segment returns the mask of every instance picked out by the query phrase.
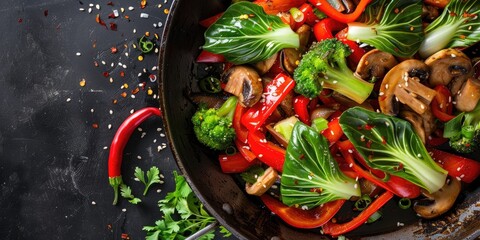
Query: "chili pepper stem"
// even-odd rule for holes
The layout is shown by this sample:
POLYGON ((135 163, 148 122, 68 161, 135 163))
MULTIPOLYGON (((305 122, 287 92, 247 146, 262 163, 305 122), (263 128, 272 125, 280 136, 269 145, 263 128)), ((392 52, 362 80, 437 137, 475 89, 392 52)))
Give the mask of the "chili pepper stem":
POLYGON ((112 205, 116 205, 118 201, 119 190, 119 186, 124 183, 123 182, 121 175, 116 177, 110 177, 109 179, 109 183, 112 187, 114 191, 114 199, 112 205))

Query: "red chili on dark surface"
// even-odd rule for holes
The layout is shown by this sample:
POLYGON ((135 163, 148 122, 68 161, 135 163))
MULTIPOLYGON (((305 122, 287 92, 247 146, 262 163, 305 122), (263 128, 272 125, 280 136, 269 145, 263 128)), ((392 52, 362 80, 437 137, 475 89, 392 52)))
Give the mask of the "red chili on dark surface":
POLYGON ((111 143, 108 162, 108 166, 109 184, 113 187, 114 191, 114 198, 113 205, 117 204, 118 198, 118 191, 119 187, 123 182, 121 174, 121 170, 123 151, 130 137, 135 130, 143 121, 151 116, 162 116, 160 109, 153 107, 147 107, 137 111, 126 118, 122 124, 119 127, 111 143))

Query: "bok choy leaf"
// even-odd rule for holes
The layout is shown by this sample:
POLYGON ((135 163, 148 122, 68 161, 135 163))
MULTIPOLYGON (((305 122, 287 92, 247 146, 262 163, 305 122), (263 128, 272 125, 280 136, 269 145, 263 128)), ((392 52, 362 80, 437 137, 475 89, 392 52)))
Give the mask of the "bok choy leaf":
POLYGON ((371 111, 358 107, 347 109, 340 117, 340 124, 345 134, 365 160, 370 167, 401 177, 425 189, 431 193, 438 191, 445 183, 447 175, 447 171, 443 169, 434 162, 420 139, 408 121, 391 116, 371 111))
POLYGON ((241 64, 262 61, 267 59, 275 53, 285 48, 298 48, 300 43, 298 34, 291 30, 290 26, 286 24, 277 16, 266 14, 262 7, 250 2, 240 2, 231 5, 225 12, 214 24, 209 27, 205 33, 205 42, 203 49, 214 53, 223 55, 228 61, 237 64, 241 64))
POLYGON ((310 209, 321 204, 340 199, 348 199, 353 196, 360 196, 360 189, 356 181, 348 177, 341 172, 336 161, 332 156, 329 149, 329 145, 325 137, 310 127, 299 121, 294 124, 292 135, 287 148, 281 181, 281 194, 283 203, 290 206, 295 205, 310 209))

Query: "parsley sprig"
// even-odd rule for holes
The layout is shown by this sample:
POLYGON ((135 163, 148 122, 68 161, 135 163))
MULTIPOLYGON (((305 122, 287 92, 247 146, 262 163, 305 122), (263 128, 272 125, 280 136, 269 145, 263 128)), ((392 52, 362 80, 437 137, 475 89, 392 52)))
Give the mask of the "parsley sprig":
POLYGON ((130 187, 125 184, 121 184, 120 186, 120 190, 121 196, 125 198, 131 203, 136 205, 137 204, 141 202, 141 199, 137 198, 133 195, 130 187))
MULTIPOLYGON (((177 172, 173 172, 176 187, 174 191, 167 194, 166 197, 158 202, 160 210, 163 214, 163 219, 156 221, 154 226, 146 226, 142 229, 147 232, 146 240, 156 240, 160 239, 177 240, 184 239, 190 235, 202 229, 208 225, 216 221, 215 218, 210 216, 205 210, 203 205, 191 190, 183 176, 177 174, 177 172)), ((209 240, 214 238, 214 233, 213 231, 204 235, 198 239, 205 240, 209 240)), ((220 231, 226 238, 232 234, 226 229, 221 226, 220 231)))
POLYGON ((163 183, 160 179, 160 171, 157 167, 153 166, 147 171, 146 176, 146 180, 145 178, 145 174, 143 170, 139 167, 136 167, 135 170, 134 176, 145 185, 145 189, 143 193, 144 197, 146 195, 151 185, 157 183, 163 183))

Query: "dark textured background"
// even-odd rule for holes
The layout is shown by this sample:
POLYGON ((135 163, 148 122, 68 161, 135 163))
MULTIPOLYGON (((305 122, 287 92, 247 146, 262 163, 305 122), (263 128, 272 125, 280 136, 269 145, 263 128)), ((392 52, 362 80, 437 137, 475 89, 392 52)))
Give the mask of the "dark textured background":
MULTIPOLYGON (((159 118, 153 118, 141 125, 143 134, 136 130, 125 150, 123 170, 124 181, 132 187, 134 194, 142 198, 143 203, 135 207, 122 198, 117 206, 112 206, 113 192, 108 183, 107 169, 108 147, 116 129, 133 108, 137 110, 146 106, 158 106, 156 99, 141 90, 132 98, 131 91, 138 86, 140 73, 145 69, 157 74, 152 68, 157 64, 158 54, 148 54, 141 63, 136 57, 141 53, 131 45, 147 31, 161 35, 164 27, 155 28, 154 23, 165 23, 166 15, 163 10, 169 8, 172 0, 148 0, 146 9, 140 9, 140 1, 112 0, 114 6, 109 6, 106 0, 47 0, 1 0, 0 5, 1 39, 0 70, 0 239, 121 239, 121 234, 126 233, 133 239, 144 239, 145 233, 140 229, 145 225, 151 225, 161 217, 156 202, 174 189, 172 171, 177 169, 169 148, 157 152, 158 147, 167 141, 163 135, 162 122, 159 118), (157 165, 165 176, 165 184, 153 186, 146 197, 141 196, 143 185, 133 180, 133 172, 136 165, 146 169, 157 165), (110 30, 94 21, 97 13, 108 25, 111 21, 118 25, 117 31, 110 30), (125 11, 116 19, 107 19, 108 14, 123 7, 125 11), (111 84, 103 72, 107 72, 115 80, 111 84), (100 4, 100 9, 89 7, 89 3, 100 4), (112 55, 110 49, 115 45, 119 52, 112 55), (140 13, 148 13, 150 18, 140 18, 140 13), (84 78, 87 84, 82 88, 79 83, 84 78), (129 94, 125 99, 119 95, 124 91, 129 94), (120 89, 126 83, 129 89, 120 89), (94 67, 94 61, 100 63, 98 67, 94 67), (125 77, 120 76, 121 71, 125 71, 125 77), (135 7, 133 11, 128 10, 129 6, 135 7), (118 104, 112 104, 114 99, 118 100, 118 104)), ((155 89, 157 82, 147 81, 147 85, 155 89)))

